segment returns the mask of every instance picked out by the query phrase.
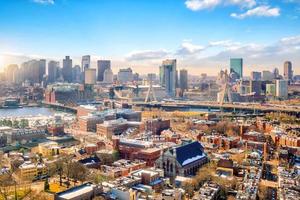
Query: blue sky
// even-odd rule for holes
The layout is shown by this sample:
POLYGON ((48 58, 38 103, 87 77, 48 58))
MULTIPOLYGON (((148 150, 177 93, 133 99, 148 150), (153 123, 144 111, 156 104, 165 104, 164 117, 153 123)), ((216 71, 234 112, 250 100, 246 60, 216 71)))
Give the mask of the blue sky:
POLYGON ((294 64, 295 72, 300 73, 300 61, 299 57, 300 49, 300 0, 169 0, 0 0, 0 51, 2 65, 14 62, 19 63, 26 59, 43 57, 44 58, 61 60, 64 55, 71 55, 76 63, 80 63, 80 56, 90 54, 94 60, 102 58, 112 59, 115 69, 130 66, 141 73, 147 69, 156 71, 161 60, 168 58, 177 58, 179 68, 187 68, 198 74, 206 72, 210 74, 216 73, 216 69, 228 67, 228 61, 230 57, 243 57, 249 69, 261 69, 262 66, 270 70, 275 67, 282 68, 284 60, 291 60, 294 64))

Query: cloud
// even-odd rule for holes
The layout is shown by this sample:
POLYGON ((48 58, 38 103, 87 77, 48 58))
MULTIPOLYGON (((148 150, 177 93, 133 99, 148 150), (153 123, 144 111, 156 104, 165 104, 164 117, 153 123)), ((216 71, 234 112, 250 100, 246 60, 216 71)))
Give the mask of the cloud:
POLYGON ((256 0, 229 0, 225 1, 225 4, 237 5, 242 7, 245 8, 250 8, 256 5, 257 4, 256 0))
POLYGON ((135 51, 131 52, 126 56, 126 60, 131 61, 150 60, 157 59, 161 59, 165 57, 170 53, 165 50, 161 49, 162 50, 149 50, 135 51))
POLYGON ((239 6, 243 8, 250 8, 256 5, 257 4, 256 0, 186 0, 185 3, 186 7, 191 10, 193 11, 197 11, 205 9, 212 9, 218 6, 223 5, 235 5, 239 6))
POLYGON ((35 3, 46 5, 54 5, 55 3, 55 1, 53 0, 33 0, 34 4, 35 3))
POLYGON ((219 41, 215 41, 209 42, 209 45, 207 46, 212 47, 224 47, 226 49, 236 49, 240 47, 241 45, 241 43, 239 42, 234 42, 231 40, 221 40, 219 41))
POLYGON ((278 8, 272 8, 269 6, 259 6, 252 9, 247 10, 245 13, 238 14, 236 13, 232 13, 230 16, 234 18, 240 19, 244 19, 244 18, 256 16, 257 17, 275 17, 280 16, 280 9, 278 8))
POLYGON ((206 9, 210 9, 215 7, 221 3, 223 1, 219 0, 188 0, 184 2, 186 3, 185 4, 188 9, 195 11, 206 9))
POLYGON ((192 44, 192 43, 188 41, 184 41, 181 45, 179 49, 177 50, 176 54, 179 55, 193 55, 202 51, 205 50, 206 47, 199 45, 192 44))

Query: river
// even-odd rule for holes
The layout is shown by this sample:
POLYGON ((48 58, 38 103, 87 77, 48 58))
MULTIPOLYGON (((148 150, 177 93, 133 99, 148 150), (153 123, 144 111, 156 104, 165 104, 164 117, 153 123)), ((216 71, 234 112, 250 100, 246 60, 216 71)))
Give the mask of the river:
POLYGON ((49 116, 53 116, 54 114, 58 112, 53 109, 44 107, 24 107, 22 108, 14 108, 4 109, 0 109, 0 118, 9 117, 30 117, 45 116, 45 117, 49 116))

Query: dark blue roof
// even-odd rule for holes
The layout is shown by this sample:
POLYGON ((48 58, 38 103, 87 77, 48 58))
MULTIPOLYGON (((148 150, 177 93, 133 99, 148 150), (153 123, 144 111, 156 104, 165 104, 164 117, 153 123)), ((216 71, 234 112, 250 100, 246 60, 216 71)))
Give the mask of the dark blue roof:
POLYGON ((91 164, 100 163, 100 159, 98 157, 94 156, 92 157, 86 158, 78 161, 81 162, 79 163, 86 165, 91 164))
MULTIPOLYGON (((188 159, 198 156, 204 155, 204 152, 203 147, 198 141, 194 141, 196 142, 193 142, 180 146, 176 148, 176 158, 180 165, 183 165, 183 162, 187 160, 188 159)), ((173 149, 172 149, 170 151, 173 155, 173 149)))

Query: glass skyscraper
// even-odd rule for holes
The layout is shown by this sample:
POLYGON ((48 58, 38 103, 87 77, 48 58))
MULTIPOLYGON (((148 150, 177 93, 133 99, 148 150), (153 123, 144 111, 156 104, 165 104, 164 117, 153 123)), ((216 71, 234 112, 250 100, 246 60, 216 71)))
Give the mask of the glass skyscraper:
POLYGON ((241 58, 231 58, 230 61, 230 73, 231 73, 235 72, 238 76, 238 78, 242 78, 243 76, 243 59, 241 58))

